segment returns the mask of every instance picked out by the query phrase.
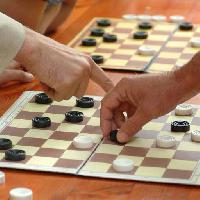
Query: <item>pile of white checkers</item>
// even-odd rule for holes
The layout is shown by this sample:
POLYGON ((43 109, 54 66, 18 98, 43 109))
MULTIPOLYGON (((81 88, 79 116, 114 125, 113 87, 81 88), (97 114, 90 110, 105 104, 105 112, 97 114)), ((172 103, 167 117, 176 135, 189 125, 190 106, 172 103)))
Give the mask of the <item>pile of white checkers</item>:
MULTIPOLYGON (((117 159, 113 161, 112 166, 115 171, 120 172, 129 172, 133 170, 134 168, 134 163, 131 159, 123 158, 117 158, 117 159)), ((170 135, 158 135, 156 139, 156 144, 158 148, 172 148, 176 146, 177 143, 176 138, 170 135)), ((181 104, 177 106, 175 110, 175 115, 180 116, 191 116, 193 113, 193 109, 191 105, 185 104, 181 104)), ((191 136, 191 141, 196 142, 200 142, 200 130, 194 130, 190 132, 191 136)))

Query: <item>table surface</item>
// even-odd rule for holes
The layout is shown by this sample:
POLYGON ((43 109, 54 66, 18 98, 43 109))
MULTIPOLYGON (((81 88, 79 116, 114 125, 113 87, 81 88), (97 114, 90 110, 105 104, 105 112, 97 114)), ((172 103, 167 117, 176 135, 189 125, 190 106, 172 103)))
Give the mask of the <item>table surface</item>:
MULTIPOLYGON (((174 185, 165 184, 147 183, 132 181, 111 180, 73 176, 67 175, 48 173, 43 173, 26 171, 1 169, 6 173, 6 185, 0 185, 0 200, 4 200, 8 199, 8 194, 10 189, 16 187, 27 187, 33 190, 35 200, 47 200, 84 199, 112 199, 119 200, 123 199, 146 200, 169 200, 174 199, 179 200, 191 200, 200 198, 200 191, 198 187, 174 185)), ((200 23, 200 0, 126 0, 94 0, 89 7, 88 5, 80 15, 74 20, 72 24, 67 27, 53 36, 56 40, 66 44, 94 17, 120 17, 124 14, 130 13, 143 14, 160 14, 169 16, 170 15, 184 15, 188 21, 192 21, 194 23, 200 23)), ((2 115, 19 96, 24 90, 39 90, 40 87, 37 81, 27 84, 17 84, 10 86, 4 87, 0 89, 0 114, 2 115)), ((132 75, 134 73, 126 73, 110 71, 106 71, 106 72, 116 84, 122 77, 132 75)), ((87 92, 87 94, 98 95, 104 95, 104 93, 97 85, 92 82, 90 82, 87 92)), ((190 100, 191 103, 200 103, 200 96, 199 95, 190 100)))

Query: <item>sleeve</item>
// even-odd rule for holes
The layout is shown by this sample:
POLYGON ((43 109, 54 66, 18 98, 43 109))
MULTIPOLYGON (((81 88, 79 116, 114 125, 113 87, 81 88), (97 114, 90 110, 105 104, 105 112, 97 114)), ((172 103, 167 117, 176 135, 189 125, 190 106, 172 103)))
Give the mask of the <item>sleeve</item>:
POLYGON ((1 71, 6 67, 8 66, 10 62, 14 59, 18 52, 21 48, 23 44, 25 37, 25 30, 23 26, 23 25, 11 18, 5 15, 0 12, 0 71, 1 71))

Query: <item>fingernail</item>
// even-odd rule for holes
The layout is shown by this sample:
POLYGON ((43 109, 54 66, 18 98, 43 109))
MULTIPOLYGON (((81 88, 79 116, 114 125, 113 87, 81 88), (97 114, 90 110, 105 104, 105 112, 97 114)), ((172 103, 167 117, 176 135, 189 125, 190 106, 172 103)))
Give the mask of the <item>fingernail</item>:
POLYGON ((129 141, 129 139, 128 135, 122 132, 120 132, 117 134, 117 138, 118 142, 123 143, 125 143, 129 141))
POLYGON ((26 73, 26 76, 28 80, 33 80, 34 78, 34 76, 32 74, 28 73, 26 73))

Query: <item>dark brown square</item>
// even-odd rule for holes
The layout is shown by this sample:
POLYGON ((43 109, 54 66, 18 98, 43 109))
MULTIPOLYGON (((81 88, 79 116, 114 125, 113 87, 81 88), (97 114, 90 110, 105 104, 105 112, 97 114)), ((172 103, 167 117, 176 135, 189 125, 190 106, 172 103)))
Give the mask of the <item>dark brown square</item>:
POLYGON ((16 145, 28 146, 41 147, 44 143, 46 140, 46 139, 37 138, 25 137, 21 139, 16 145))
POLYGON ((65 113, 70 111, 72 108, 73 107, 66 106, 52 105, 46 110, 45 114, 46 113, 59 114, 65 114, 65 113))
POLYGON ((21 128, 11 127, 9 126, 5 128, 2 132, 2 134, 13 136, 23 137, 30 129, 28 128, 21 128))
POLYGON ((165 178, 169 178, 184 179, 190 179, 191 175, 192 175, 193 171, 179 170, 170 169, 166 169, 166 170, 163 176, 165 178))
POLYGON ((95 162, 110 163, 112 163, 114 159, 115 160, 117 156, 117 155, 110 154, 100 153, 95 153, 93 157, 92 157, 90 161, 95 162))
POLYGON ((148 148, 136 147, 125 146, 120 153, 120 155, 127 155, 132 156, 145 157, 148 151, 148 148))
POLYGON ((197 151, 187 151, 177 150, 175 153, 173 158, 175 159, 184 160, 199 161, 200 159, 200 153, 197 151))
POLYGON ((35 117, 39 117, 42 116, 43 113, 39 112, 33 112, 21 111, 16 117, 16 119, 22 119, 31 120, 35 117))
POLYGON ((164 158, 157 158, 145 157, 142 163, 141 162, 141 166, 156 167, 168 168, 167 167, 170 161, 170 159, 164 158))
POLYGON ((45 130, 50 130, 55 131, 58 127, 60 124, 60 123, 51 122, 51 126, 46 128, 38 128, 32 127, 32 129, 36 129, 45 130))
POLYGON ((82 160, 78 160, 64 159, 59 159, 54 165, 53 167, 57 167, 68 168, 77 168, 81 165, 83 161, 82 160))
POLYGON ((101 128, 98 126, 93 126, 87 125, 82 129, 81 133, 86 133, 97 134, 101 134, 102 132, 101 133, 101 128))
POLYGON ((50 137, 50 139, 60 140, 71 141, 78 135, 78 133, 72 132, 65 132, 55 131, 50 137))
POLYGON ((61 157, 64 152, 64 150, 55 149, 47 148, 40 148, 35 155, 37 156, 44 157, 52 157, 57 158, 61 157))

